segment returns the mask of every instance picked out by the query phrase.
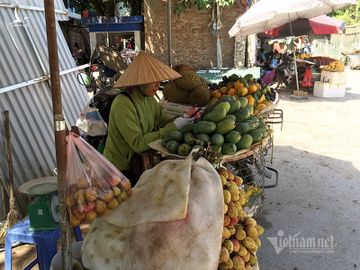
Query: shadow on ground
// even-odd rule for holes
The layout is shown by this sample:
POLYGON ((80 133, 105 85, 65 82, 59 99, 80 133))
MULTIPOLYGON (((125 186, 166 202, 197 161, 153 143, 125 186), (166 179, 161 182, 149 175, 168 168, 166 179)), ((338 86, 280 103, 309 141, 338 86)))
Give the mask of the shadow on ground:
POLYGON ((280 171, 279 187, 266 190, 264 205, 257 216, 257 222, 265 227, 265 234, 261 237, 262 245, 258 253, 261 270, 307 270, 311 269, 324 270, 332 269, 343 270, 356 270, 360 265, 359 251, 360 241, 360 230, 358 225, 360 218, 360 171, 353 166, 352 162, 327 157, 300 150, 290 146, 276 146, 273 166, 280 171), (308 241, 315 241, 316 246, 311 246, 311 242, 303 245, 299 244, 302 238, 308 241), (319 244, 327 242, 328 246, 319 244))
POLYGON ((307 91, 309 96, 305 99, 295 99, 291 97, 292 93, 293 93, 294 89, 286 88, 285 87, 277 90, 278 91, 280 100, 283 100, 295 102, 310 102, 314 101, 319 102, 346 102, 352 100, 360 100, 360 94, 359 94, 354 93, 349 91, 351 90, 347 90, 345 96, 341 98, 322 98, 314 96, 313 95, 313 90, 307 91))

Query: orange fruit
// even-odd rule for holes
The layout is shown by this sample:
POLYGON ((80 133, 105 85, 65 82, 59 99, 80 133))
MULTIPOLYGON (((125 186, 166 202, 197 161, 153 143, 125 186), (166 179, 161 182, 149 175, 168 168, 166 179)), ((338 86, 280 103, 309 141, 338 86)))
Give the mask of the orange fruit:
POLYGON ((215 90, 211 92, 211 97, 214 98, 218 98, 222 96, 222 92, 221 94, 220 90, 215 90))
POLYGON ((237 80, 234 85, 234 88, 237 90, 242 89, 240 88, 244 87, 243 83, 242 83, 238 80, 237 80))
POLYGON ((221 87, 220 90, 220 91, 222 94, 226 94, 227 92, 227 87, 223 86, 225 87, 221 87))
POLYGON ((258 104, 260 104, 264 102, 265 100, 265 95, 262 95, 258 101, 258 104))
POLYGON ((236 95, 236 89, 234 88, 230 88, 227 92, 227 94, 232 96, 236 95))
POLYGON ((252 94, 256 92, 258 90, 257 86, 253 84, 254 85, 250 85, 248 88, 248 93, 252 94))
POLYGON ((237 94, 241 96, 245 96, 248 92, 248 89, 245 87, 241 87, 243 88, 238 89, 237 94))
POLYGON ((255 104, 255 100, 253 96, 249 95, 246 96, 246 97, 248 100, 248 104, 253 105, 255 104))

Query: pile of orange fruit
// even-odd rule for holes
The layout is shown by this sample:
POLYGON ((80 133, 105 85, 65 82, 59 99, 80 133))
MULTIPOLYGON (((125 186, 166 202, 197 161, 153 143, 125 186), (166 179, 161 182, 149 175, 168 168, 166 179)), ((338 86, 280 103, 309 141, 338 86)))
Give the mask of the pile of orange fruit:
POLYGON ((243 83, 239 80, 238 80, 234 82, 228 82, 227 85, 214 90, 211 93, 211 97, 214 98, 219 98, 224 95, 237 96, 245 96, 249 94, 253 94, 254 93, 261 88, 260 84, 256 83, 248 84, 250 85, 246 88, 243 83))

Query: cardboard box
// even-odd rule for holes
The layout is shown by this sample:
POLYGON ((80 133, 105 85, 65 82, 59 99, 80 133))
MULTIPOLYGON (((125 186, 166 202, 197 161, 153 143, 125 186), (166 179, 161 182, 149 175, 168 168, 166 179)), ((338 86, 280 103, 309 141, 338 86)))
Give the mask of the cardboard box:
POLYGON ((331 98, 332 97, 344 97, 345 95, 346 85, 345 83, 337 84, 331 83, 333 84, 327 83, 325 83, 317 81, 316 83, 315 81, 313 95, 319 97, 331 98))

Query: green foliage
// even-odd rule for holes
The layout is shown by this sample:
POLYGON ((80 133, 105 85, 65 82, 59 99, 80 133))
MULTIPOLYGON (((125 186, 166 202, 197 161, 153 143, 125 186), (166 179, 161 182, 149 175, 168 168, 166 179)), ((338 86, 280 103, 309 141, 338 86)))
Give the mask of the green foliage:
POLYGON ((360 0, 357 0, 357 4, 340 9, 330 14, 330 16, 334 17, 345 22, 348 25, 359 24, 360 22, 360 0))
POLYGON ((186 10, 192 8, 192 7, 196 7, 199 9, 205 9, 212 8, 216 3, 221 7, 226 7, 231 6, 234 4, 235 0, 176 0, 173 5, 173 10, 174 14, 179 15, 186 10))
POLYGON ((110 17, 115 16, 115 7, 118 2, 124 2, 125 6, 129 9, 132 16, 138 15, 142 15, 143 13, 143 5, 144 1, 142 0, 129 0, 119 1, 121 0, 109 1, 103 2, 103 0, 92 0, 88 1, 78 0, 73 0, 71 3, 73 7, 75 7, 76 12, 80 14, 81 14, 83 10, 87 9, 90 10, 95 11, 98 16, 105 16, 110 17))
POLYGON ((123 1, 126 7, 130 9, 131 16, 136 16, 143 15, 143 8, 144 0, 125 0, 123 1))

